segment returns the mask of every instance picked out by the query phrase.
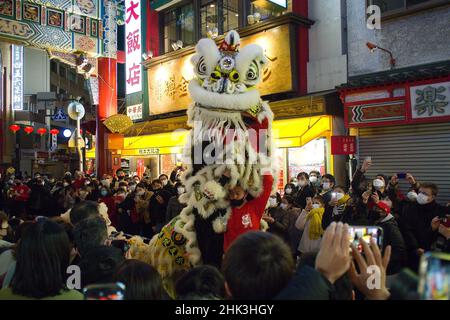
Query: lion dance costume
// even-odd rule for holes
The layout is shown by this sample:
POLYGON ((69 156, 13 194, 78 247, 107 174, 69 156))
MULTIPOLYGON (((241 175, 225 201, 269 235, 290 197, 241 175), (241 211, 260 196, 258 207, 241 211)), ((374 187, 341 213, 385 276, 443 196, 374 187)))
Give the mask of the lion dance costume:
POLYGON ((196 77, 189 82, 189 91, 193 102, 187 110, 188 124, 192 127, 184 152, 184 156, 187 169, 181 178, 186 188, 186 193, 180 196, 180 202, 186 204, 180 215, 163 228, 161 232, 152 239, 148 248, 148 259, 144 259, 155 267, 164 278, 173 275, 177 270, 186 269, 202 264, 220 265, 223 253, 223 234, 226 230, 231 211, 227 196, 228 190, 238 184, 254 198, 262 192, 262 174, 268 173, 276 177, 272 155, 272 140, 270 134, 273 115, 268 104, 262 100, 256 86, 260 82, 264 68, 268 61, 261 47, 255 44, 248 45, 240 49, 240 39, 237 31, 230 31, 218 48, 212 39, 201 39, 196 46, 196 52, 191 59, 196 77))

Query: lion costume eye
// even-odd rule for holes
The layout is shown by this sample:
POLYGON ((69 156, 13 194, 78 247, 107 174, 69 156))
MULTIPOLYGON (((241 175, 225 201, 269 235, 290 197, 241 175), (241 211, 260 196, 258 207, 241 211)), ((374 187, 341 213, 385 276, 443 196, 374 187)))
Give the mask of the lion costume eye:
POLYGON ((259 75, 259 68, 257 63, 255 62, 257 61, 253 61, 250 66, 248 70, 247 71, 246 76, 246 80, 250 81, 254 81, 258 79, 259 75))
POLYGON ((206 75, 207 67, 205 60, 206 59, 202 56, 199 60, 198 64, 197 65, 197 73, 201 75, 206 75))

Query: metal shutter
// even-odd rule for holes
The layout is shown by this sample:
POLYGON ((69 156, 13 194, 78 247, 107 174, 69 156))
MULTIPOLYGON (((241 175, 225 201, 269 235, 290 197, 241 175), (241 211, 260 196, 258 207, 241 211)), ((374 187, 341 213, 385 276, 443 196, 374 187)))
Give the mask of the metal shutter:
MULTIPOLYGON (((382 173, 388 176, 402 172, 408 172, 414 175, 418 181, 425 182, 432 182, 437 184, 439 188, 438 201, 444 204, 450 201, 450 123, 438 123, 436 124, 419 124, 389 127, 363 128, 359 129, 359 156, 362 161, 366 156, 371 156, 373 164, 367 175, 371 178, 377 174, 382 173)), ((401 180, 400 189, 404 191, 407 185, 401 180)))

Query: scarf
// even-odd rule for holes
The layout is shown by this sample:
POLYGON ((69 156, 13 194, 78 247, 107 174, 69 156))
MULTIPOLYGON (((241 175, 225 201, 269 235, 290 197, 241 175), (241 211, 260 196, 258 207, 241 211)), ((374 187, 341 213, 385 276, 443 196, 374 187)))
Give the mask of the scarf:
POLYGON ((322 219, 324 212, 325 208, 316 208, 318 209, 313 209, 308 213, 306 217, 306 221, 309 221, 309 238, 312 240, 318 240, 322 235, 324 231, 323 232, 322 225, 322 219))

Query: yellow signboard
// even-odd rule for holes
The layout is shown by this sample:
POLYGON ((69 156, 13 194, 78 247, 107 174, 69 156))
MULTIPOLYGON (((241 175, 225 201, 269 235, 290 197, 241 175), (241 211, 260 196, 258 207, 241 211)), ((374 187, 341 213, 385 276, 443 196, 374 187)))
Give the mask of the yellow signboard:
MULTIPOLYGON (((194 75, 190 59, 193 54, 189 54, 173 60, 150 66, 147 73, 149 86, 149 103, 151 115, 183 110, 185 110, 192 101, 189 95, 188 88, 188 84, 194 75)), ((285 24, 241 39, 241 47, 253 43, 259 44, 265 51, 265 55, 270 61, 269 65, 264 72, 263 78, 259 88, 261 95, 273 94, 291 91, 293 88, 293 83, 291 67, 290 32, 289 25, 285 24)))

